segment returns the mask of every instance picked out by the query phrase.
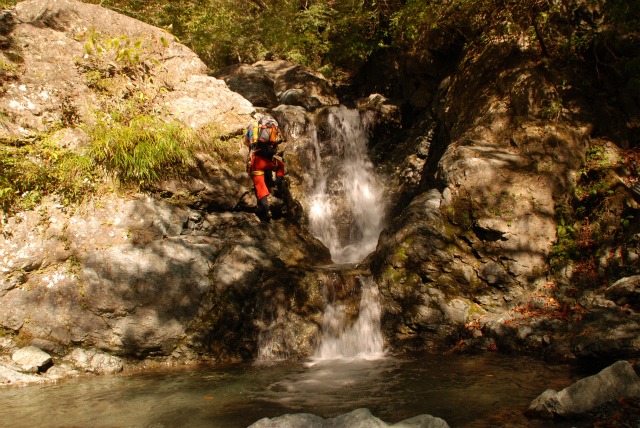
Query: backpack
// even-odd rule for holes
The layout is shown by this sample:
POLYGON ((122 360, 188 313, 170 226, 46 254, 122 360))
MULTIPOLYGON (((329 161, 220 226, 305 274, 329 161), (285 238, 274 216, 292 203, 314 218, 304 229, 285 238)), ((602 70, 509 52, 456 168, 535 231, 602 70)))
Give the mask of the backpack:
POLYGON ((277 121, 270 116, 262 117, 259 122, 254 124, 252 135, 254 149, 255 153, 263 157, 272 158, 277 152, 277 146, 281 141, 281 135, 279 130, 277 121))
POLYGON ((275 144, 278 143, 278 136, 279 132, 278 127, 278 123, 274 119, 269 117, 266 117, 261 119, 258 125, 258 131, 257 140, 258 142, 275 144))

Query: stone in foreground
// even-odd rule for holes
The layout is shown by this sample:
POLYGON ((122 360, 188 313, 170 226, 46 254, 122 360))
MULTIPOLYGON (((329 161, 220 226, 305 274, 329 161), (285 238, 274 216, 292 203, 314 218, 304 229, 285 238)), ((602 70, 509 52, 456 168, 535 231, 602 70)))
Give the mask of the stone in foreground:
POLYGON ((629 362, 625 361, 618 361, 595 375, 580 380, 568 387, 558 392, 551 389, 544 392, 533 401, 526 412, 528 416, 545 418, 568 417, 582 415, 609 401, 623 397, 629 397, 640 396, 640 379, 629 362))
POLYGON ((449 428, 449 425, 442 419, 429 415, 421 415, 390 425, 372 415, 368 409, 362 408, 333 418, 325 419, 309 413, 289 414, 273 418, 264 418, 252 424, 249 428, 383 428, 387 427, 406 428, 449 428))

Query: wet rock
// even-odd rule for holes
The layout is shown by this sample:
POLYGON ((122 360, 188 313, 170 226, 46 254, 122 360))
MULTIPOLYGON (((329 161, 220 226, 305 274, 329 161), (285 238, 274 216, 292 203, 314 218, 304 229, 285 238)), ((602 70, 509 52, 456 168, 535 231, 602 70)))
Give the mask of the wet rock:
POLYGON ((421 415, 390 425, 372 415, 368 409, 361 408, 345 414, 329 419, 324 419, 318 416, 306 413, 294 414, 289 414, 269 419, 265 418, 258 421, 251 425, 250 428, 357 428, 411 427, 432 428, 448 428, 449 426, 445 421, 439 418, 428 415, 421 415))
POLYGON ((77 348, 70 353, 65 359, 73 363, 77 367, 86 372, 101 374, 111 374, 121 372, 123 369, 123 364, 122 359, 94 349, 84 350, 86 349, 77 348))
POLYGON ((595 375, 580 380, 561 391, 547 390, 532 402, 527 411, 527 415, 534 417, 549 418, 558 417, 566 417, 582 415, 609 401, 624 397, 635 397, 640 395, 640 379, 629 362, 625 361, 618 361, 595 375))
POLYGON ((50 381, 53 381, 66 378, 77 377, 83 373, 80 371, 70 362, 61 361, 52 366, 45 374, 45 378, 50 381))
POLYGON ((28 373, 37 373, 46 367, 51 363, 52 359, 50 355, 35 346, 28 346, 23 348, 22 348, 13 353, 12 360, 21 367, 21 370, 28 373))

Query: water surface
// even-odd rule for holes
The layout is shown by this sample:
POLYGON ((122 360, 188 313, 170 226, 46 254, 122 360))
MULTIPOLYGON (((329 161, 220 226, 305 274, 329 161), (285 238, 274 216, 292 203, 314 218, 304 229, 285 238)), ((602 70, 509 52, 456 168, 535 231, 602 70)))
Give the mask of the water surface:
POLYGON ((503 426, 509 423, 521 423, 525 426, 550 426, 549 422, 533 423, 522 416, 522 412, 536 396, 548 388, 561 389, 584 375, 566 365, 549 365, 537 360, 524 357, 513 358, 490 353, 476 356, 457 355, 423 358, 394 358, 324 361, 300 363, 244 364, 225 366, 202 366, 151 372, 71 379, 43 386, 12 387, 0 389, 0 425, 16 427, 245 427, 264 417, 273 417, 288 413, 306 412, 329 418, 362 407, 369 408, 374 415, 389 423, 426 413, 443 418, 453 427, 503 426))

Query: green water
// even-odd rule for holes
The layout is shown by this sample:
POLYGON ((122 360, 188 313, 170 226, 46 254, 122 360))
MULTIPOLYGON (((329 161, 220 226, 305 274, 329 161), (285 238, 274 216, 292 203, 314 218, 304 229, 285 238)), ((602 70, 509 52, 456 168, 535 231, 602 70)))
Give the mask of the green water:
POLYGON ((245 427, 264 417, 273 417, 287 413, 307 412, 328 418, 362 407, 368 408, 376 416, 389 423, 426 413, 443 418, 453 427, 503 426, 509 423, 521 423, 515 426, 554 426, 548 422, 529 421, 521 414, 530 402, 547 388, 561 389, 584 375, 565 365, 550 365, 538 360, 520 357, 514 358, 489 353, 477 356, 449 356, 422 358, 387 358, 369 361, 326 361, 315 364, 286 362, 267 364, 246 364, 227 366, 205 366, 149 372, 143 374, 84 377, 62 381, 55 384, 0 389, 0 426, 21 427, 245 427))

